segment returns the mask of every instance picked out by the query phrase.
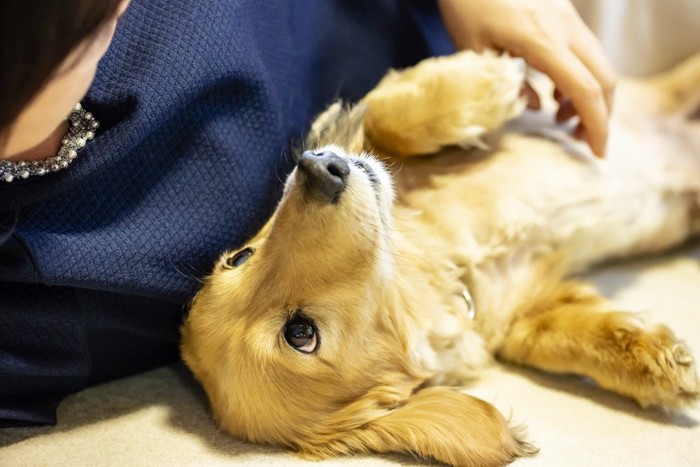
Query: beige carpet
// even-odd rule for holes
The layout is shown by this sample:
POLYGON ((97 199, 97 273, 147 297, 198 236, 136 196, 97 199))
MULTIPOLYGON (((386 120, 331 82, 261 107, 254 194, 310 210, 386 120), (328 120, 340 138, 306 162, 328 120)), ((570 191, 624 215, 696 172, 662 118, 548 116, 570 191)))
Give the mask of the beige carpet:
MULTIPOLYGON (((115 466, 320 465, 423 465, 408 457, 356 457, 311 464, 281 450, 238 442, 219 432, 209 418, 204 396, 182 367, 174 365, 83 391, 69 398, 60 406, 58 427, 0 430, 0 466, 115 466)), ((516 461, 515 466, 700 466, 700 411, 697 407, 676 415, 641 410, 634 403, 606 392, 573 376, 554 376, 514 367, 500 367, 489 371, 469 392, 492 402, 517 422, 527 426, 530 438, 541 450, 537 457, 516 461)), ((621 306, 631 310, 649 311, 654 320, 667 323, 700 355, 700 245, 696 244, 664 257, 608 266, 591 275, 591 279, 621 306)))

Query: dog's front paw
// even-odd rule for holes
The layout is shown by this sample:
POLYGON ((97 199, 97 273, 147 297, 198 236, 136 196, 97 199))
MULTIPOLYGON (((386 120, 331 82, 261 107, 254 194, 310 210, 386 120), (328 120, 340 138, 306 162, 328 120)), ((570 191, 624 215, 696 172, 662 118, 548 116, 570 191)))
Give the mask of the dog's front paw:
POLYGON ((694 359, 689 349, 682 341, 678 341, 670 330, 665 326, 658 326, 648 331, 637 328, 619 328, 614 331, 614 338, 620 352, 618 356, 623 362, 624 370, 619 373, 620 383, 618 390, 631 396, 643 407, 658 406, 670 409, 693 405, 700 397, 700 382, 698 378, 694 359))
POLYGON ((550 296, 527 314, 515 322, 499 352, 501 358, 558 373, 574 373, 590 377, 601 387, 636 400, 642 407, 657 406, 670 409, 693 405, 700 397, 700 381, 697 376, 695 362, 688 348, 665 325, 649 326, 635 314, 616 311, 605 311, 609 304, 592 287, 576 282, 566 282, 559 285, 550 296))
POLYGON ((499 127, 522 112, 526 104, 519 96, 524 80, 525 67, 523 61, 489 52, 479 54, 469 51, 453 55, 425 60, 416 66, 402 71, 394 71, 387 75, 363 101, 367 106, 367 114, 365 118, 365 133, 374 148, 393 156, 408 156, 434 153, 448 145, 479 146, 483 135, 499 127))

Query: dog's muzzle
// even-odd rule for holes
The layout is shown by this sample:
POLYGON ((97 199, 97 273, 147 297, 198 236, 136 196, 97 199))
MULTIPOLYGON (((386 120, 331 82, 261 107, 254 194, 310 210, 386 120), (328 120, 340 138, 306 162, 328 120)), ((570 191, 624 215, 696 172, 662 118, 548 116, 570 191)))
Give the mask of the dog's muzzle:
POLYGON ((297 165, 298 170, 303 176, 303 183, 305 187, 312 196, 321 201, 330 203, 334 203, 338 201, 340 195, 345 188, 350 169, 346 160, 329 151, 319 152, 309 151, 305 151, 298 160, 297 165))

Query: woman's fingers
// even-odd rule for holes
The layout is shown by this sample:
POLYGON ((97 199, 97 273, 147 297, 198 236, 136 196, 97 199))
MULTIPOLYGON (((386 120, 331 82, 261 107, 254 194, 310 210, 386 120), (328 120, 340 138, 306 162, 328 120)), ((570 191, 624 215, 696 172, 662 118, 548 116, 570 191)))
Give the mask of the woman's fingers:
MULTIPOLYGON (((581 118, 581 122, 586 131, 587 141, 596 155, 603 158, 608 135, 608 124, 609 112, 603 87, 592 73, 571 49, 564 47, 558 47, 554 49, 530 54, 526 59, 533 66, 549 76, 563 95, 567 96, 571 101, 572 107, 581 118)), ((569 109, 561 112, 570 113, 569 109)))
MULTIPOLYGON (((550 77, 558 90, 554 97, 560 105, 556 118, 561 122, 578 115, 582 125, 577 133, 585 136, 594 153, 600 156, 604 155, 608 134, 608 122, 612 104, 615 80, 615 74, 598 41, 582 20, 569 0, 540 0, 533 2, 518 0, 438 0, 445 23, 458 48, 473 48, 477 50, 487 47, 506 51, 521 58, 550 77)), ((523 92, 530 107, 538 107, 539 100, 529 87, 525 86, 523 92)))
POLYGON ((573 39, 570 46, 572 50, 595 77, 601 87, 608 111, 610 112, 612 108, 612 103, 616 80, 616 74, 612 65, 609 61, 601 45, 598 40, 592 32, 582 24, 579 30, 573 39))

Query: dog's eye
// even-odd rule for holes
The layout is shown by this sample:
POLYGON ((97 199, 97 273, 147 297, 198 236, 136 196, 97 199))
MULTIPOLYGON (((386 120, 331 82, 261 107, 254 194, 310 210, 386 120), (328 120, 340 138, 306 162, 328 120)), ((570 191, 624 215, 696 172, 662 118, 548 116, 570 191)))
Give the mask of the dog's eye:
POLYGON ((284 337, 288 344, 298 351, 305 353, 310 353, 315 351, 317 347, 318 341, 317 331, 313 323, 301 316, 296 316, 287 323, 284 330, 284 337))
POLYGON ((224 267, 228 269, 236 268, 240 266, 244 263, 253 255, 254 251, 251 247, 248 247, 228 257, 224 263, 224 267))

